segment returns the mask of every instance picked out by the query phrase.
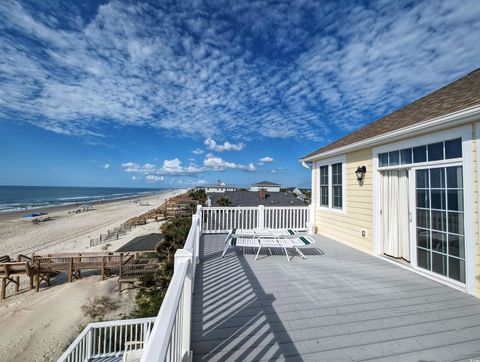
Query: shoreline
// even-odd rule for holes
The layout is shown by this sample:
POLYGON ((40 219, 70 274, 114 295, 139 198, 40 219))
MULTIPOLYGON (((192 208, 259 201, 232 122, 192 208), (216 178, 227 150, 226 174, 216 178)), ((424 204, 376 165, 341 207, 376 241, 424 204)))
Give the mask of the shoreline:
MULTIPOLYGON (((79 213, 67 213, 76 207, 71 205, 51 207, 46 209, 51 220, 34 224, 30 218, 22 218, 26 211, 4 214, 0 214, 0 255, 7 255, 14 256, 20 254, 28 255, 32 253, 43 252, 79 252, 91 250, 90 240, 104 234, 130 219, 138 216, 150 210, 161 206, 167 199, 185 192, 185 189, 177 189, 145 195, 92 203, 93 210, 79 213), (148 202, 148 206, 131 202, 136 199, 148 202)), ((141 227, 137 232, 128 234, 121 238, 120 243, 129 241, 129 236, 138 235, 143 231, 141 227)), ((96 249, 101 250, 102 244, 96 249)))
POLYGON ((150 197, 154 195, 158 195, 165 194, 177 191, 177 189, 164 189, 166 190, 161 190, 138 195, 115 198, 94 201, 82 203, 81 202, 47 206, 39 207, 29 208, 25 210, 11 211, 0 212, 0 222, 12 220, 16 219, 21 218, 27 213, 38 212, 44 212, 53 213, 66 211, 76 209, 74 208, 83 204, 89 204, 94 207, 100 205, 105 205, 136 199, 141 200, 150 197))

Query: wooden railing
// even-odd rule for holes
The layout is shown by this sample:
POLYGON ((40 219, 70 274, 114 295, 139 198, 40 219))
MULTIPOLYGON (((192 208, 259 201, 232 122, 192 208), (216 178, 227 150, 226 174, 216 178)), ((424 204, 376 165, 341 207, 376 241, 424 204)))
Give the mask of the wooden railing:
POLYGON ((247 229, 262 228, 285 229, 308 230, 310 219, 310 208, 307 206, 283 207, 266 207, 261 205, 257 207, 207 207, 203 208, 202 219, 202 231, 205 233, 225 233, 234 228, 247 229))
POLYGON ((60 362, 82 362, 87 361, 93 357, 118 357, 122 355, 129 345, 134 344, 139 350, 148 340, 156 318, 151 316, 150 318, 111 321, 94 323, 88 324, 81 333, 57 361, 60 362))

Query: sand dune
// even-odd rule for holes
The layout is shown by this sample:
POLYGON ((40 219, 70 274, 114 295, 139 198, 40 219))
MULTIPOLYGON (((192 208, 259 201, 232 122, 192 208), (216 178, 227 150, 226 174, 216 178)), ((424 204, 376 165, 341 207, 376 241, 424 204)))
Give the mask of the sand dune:
MULTIPOLYGON (((54 278, 52 287, 46 288, 42 287, 38 293, 29 289, 27 278, 23 280, 20 293, 14 294, 11 288, 7 293, 8 298, 0 303, 0 361, 55 361, 67 346, 79 333, 81 328, 88 323, 81 310, 81 306, 94 296, 107 295, 119 302, 121 308, 106 319, 118 319, 118 313, 128 314, 132 310, 134 291, 126 292, 119 296, 117 290, 117 283, 115 277, 101 282, 99 275, 91 275, 70 283, 65 283, 65 275, 54 278)), ((36 225, 18 215, 8 216, 3 215, 0 219, 0 255, 16 256, 19 252, 28 256, 33 253, 44 254, 49 252, 92 251, 100 251, 106 244, 90 247, 88 241, 128 220, 162 204, 167 198, 185 191, 185 189, 164 194, 159 194, 142 197, 142 201, 148 201, 151 206, 141 206, 128 200, 118 201, 95 205, 95 210, 79 214, 69 214, 66 209, 50 210, 49 215, 56 219, 36 225)), ((137 236, 152 232, 158 232, 160 223, 153 222, 140 226, 116 240, 110 242, 109 250, 114 251, 137 236)))

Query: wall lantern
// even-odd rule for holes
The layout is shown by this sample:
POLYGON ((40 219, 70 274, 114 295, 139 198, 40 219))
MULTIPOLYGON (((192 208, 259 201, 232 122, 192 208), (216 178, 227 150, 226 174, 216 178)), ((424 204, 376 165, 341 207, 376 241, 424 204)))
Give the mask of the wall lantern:
POLYGON ((366 166, 358 166, 357 170, 355 172, 357 179, 360 183, 363 180, 366 172, 366 166))

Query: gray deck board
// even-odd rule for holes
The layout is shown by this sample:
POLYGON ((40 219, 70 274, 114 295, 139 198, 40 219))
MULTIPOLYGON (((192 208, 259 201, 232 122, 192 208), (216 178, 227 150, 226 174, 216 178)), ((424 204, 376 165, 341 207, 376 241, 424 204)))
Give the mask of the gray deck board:
POLYGON ((192 319, 192 346, 194 361, 249 361, 258 360, 323 361, 459 361, 480 360, 480 301, 474 297, 334 241, 316 236, 318 242, 306 248, 308 261, 295 256, 289 264, 280 252, 272 256, 265 254, 255 262, 252 252, 244 254, 238 248, 229 250, 225 258, 220 257, 225 235, 204 235, 202 244, 202 262, 197 266, 192 319))

